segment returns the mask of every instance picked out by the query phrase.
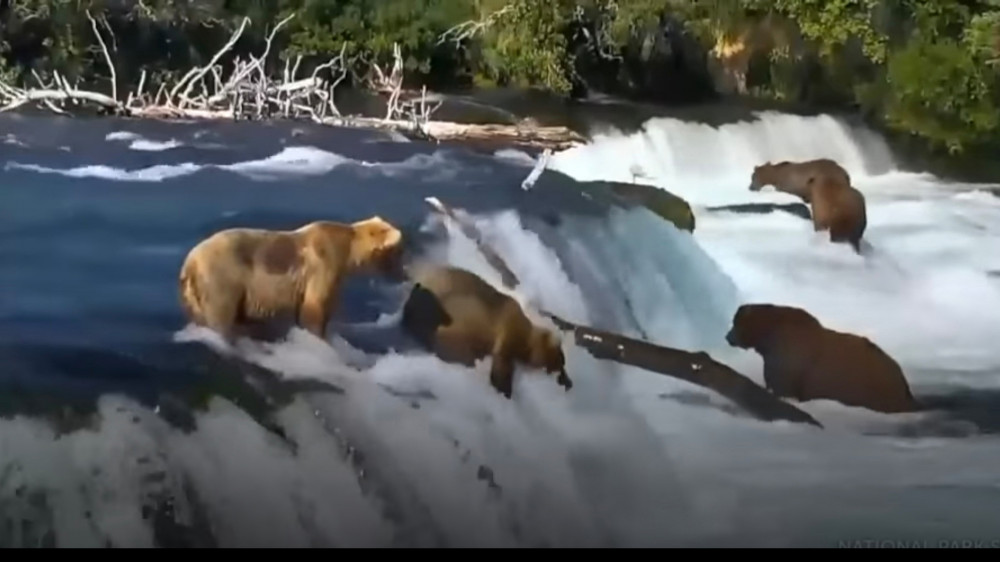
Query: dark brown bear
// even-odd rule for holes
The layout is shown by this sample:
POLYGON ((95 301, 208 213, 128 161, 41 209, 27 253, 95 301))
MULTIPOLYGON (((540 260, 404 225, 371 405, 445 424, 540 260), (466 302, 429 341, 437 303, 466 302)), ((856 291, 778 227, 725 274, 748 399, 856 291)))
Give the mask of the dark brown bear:
POLYGON ((730 345, 745 349, 753 349, 763 358, 765 386, 777 396, 803 401, 822 399, 834 400, 846 405, 886 413, 912 412, 920 409, 911 392, 900 366, 878 346, 866 338, 824 328, 816 318, 799 308, 766 304, 746 304, 737 310, 726 338, 730 345))
POLYGON ((515 362, 557 375, 557 382, 568 390, 573 386, 565 370, 565 361, 560 338, 551 331, 534 325, 525 314, 516 300, 500 292, 474 273, 455 267, 424 264, 410 271, 415 284, 403 310, 402 325, 414 338, 444 361, 473 366, 476 360, 492 356, 490 380, 493 387, 507 398, 511 398, 515 362))
POLYGON ((860 243, 867 226, 866 203, 863 194, 852 186, 849 174, 843 167, 828 158, 802 162, 782 162, 775 164, 768 163, 754 168, 749 189, 756 192, 766 185, 772 185, 779 191, 795 195, 811 206, 814 231, 828 230, 831 241, 836 243, 847 242, 860 254, 860 243))

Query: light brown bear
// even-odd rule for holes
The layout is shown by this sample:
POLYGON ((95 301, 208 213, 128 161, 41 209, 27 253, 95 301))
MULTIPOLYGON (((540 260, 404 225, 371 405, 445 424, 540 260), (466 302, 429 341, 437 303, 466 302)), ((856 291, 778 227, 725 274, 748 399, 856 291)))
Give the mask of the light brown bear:
POLYGON ((397 228, 378 216, 350 224, 318 220, 293 231, 276 231, 246 228, 227 229, 212 235, 195 246, 186 257, 179 276, 180 300, 190 322, 213 329, 231 342, 237 335, 247 335, 252 324, 271 321, 283 315, 291 315, 296 324, 324 340, 328 322, 335 310, 345 276, 358 272, 402 273, 399 262, 403 236, 397 228))
POLYGON ((847 242, 860 254, 860 243, 867 226, 866 203, 863 194, 852 186, 850 176, 844 168, 829 158, 801 162, 782 162, 775 164, 768 163, 754 168, 749 189, 756 192, 766 185, 772 185, 779 191, 795 195, 811 206, 814 231, 828 230, 831 242, 838 243, 847 242))
POLYGON ((507 398, 511 398, 515 362, 557 375, 557 382, 567 390, 573 386, 565 370, 565 361, 560 338, 551 331, 534 325, 525 314, 517 301, 497 290, 476 274, 456 267, 424 264, 410 271, 414 285, 403 309, 401 324, 417 341, 444 361, 473 367, 477 359, 492 356, 490 380, 493 387, 507 398))
POLYGON ((920 409, 897 362, 867 338, 827 329, 812 315, 799 308, 766 304, 747 304, 739 307, 733 318, 732 327, 726 336, 728 344, 741 348, 754 350, 763 357, 765 386, 777 396, 802 401, 821 399, 834 400, 846 405, 886 413, 914 412, 920 409))

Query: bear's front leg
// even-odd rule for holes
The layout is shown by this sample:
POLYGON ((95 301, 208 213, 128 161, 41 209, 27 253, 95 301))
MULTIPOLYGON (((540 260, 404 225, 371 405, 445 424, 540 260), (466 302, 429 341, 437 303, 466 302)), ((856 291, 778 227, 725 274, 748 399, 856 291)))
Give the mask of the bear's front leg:
POLYGON ((327 327, 334 303, 331 297, 336 295, 336 289, 319 282, 312 281, 307 284, 299 310, 298 319, 299 325, 317 337, 325 341, 326 337, 327 327))
POLYGON ((327 315, 321 306, 313 302, 304 301, 300 308, 298 321, 300 326, 318 338, 325 340, 326 336, 327 315))
POLYGON ((204 325, 221 336, 228 345, 233 346, 240 335, 237 330, 238 317, 240 312, 241 300, 235 291, 216 291, 212 296, 204 310, 204 325))
POLYGON ((492 365, 490 375, 490 380, 491 384, 496 390, 509 399, 512 397, 512 391, 514 368, 513 362, 507 357, 503 355, 494 355, 492 358, 492 365))
POLYGON ((511 398, 514 372, 514 364, 512 350, 512 343, 511 339, 503 329, 495 341, 491 354, 492 358, 492 363, 490 375, 490 382, 495 389, 509 399, 511 398))
POLYGON ((802 376, 800 372, 793 364, 789 364, 788 360, 776 360, 773 358, 765 358, 763 376, 766 388, 774 395, 780 398, 791 398, 797 400, 801 400, 797 388, 802 376))
POLYGON ((556 378, 556 382, 561 386, 567 391, 573 388, 573 383, 564 369, 560 370, 556 378))

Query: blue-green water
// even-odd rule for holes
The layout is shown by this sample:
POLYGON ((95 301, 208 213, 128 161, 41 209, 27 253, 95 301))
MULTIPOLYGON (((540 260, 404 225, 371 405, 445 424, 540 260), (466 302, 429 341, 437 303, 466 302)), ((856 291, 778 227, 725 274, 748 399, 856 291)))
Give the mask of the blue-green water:
POLYGON ((849 540, 992 540, 1000 473, 991 413, 999 361, 992 341, 1000 330, 1000 293, 995 276, 1000 206, 973 186, 938 185, 930 178, 898 171, 877 139, 844 133, 823 121, 779 116, 718 130, 667 119, 627 138, 606 138, 556 157, 533 191, 519 187, 531 164, 522 153, 481 154, 365 133, 280 124, 191 124, 9 117, 0 124, 0 382, 6 419, 0 422, 0 544, 154 546, 548 545, 557 546, 725 545, 830 546, 849 540), (378 214, 402 227, 415 250, 499 280, 467 239, 436 224, 424 199, 430 195, 469 212, 524 283, 520 297, 570 319, 688 349, 706 349, 759 380, 759 360, 727 349, 721 337, 737 304, 757 299, 802 305, 832 326, 867 334, 901 361, 916 392, 950 411, 906 418, 868 415, 831 404, 807 404, 827 430, 755 421, 675 397, 702 390, 678 381, 596 360, 564 340, 575 389, 569 394, 536 372, 518 377, 513 402, 498 397, 487 384, 484 366, 471 370, 444 364, 417 349, 395 326, 406 285, 375 277, 353 279, 345 291, 331 347, 297 331, 283 344, 249 344, 227 351, 207 331, 186 328, 177 302, 176 277, 185 252, 206 234, 230 226, 289 228, 317 219, 350 221, 378 214), (874 256, 867 262, 811 236, 809 223, 787 214, 741 215, 706 210, 713 204, 756 201, 745 189, 750 161, 828 152, 847 162, 869 199, 874 256), (614 208, 582 195, 573 178, 631 180, 638 169, 694 204, 699 226, 693 237, 641 210, 614 208))

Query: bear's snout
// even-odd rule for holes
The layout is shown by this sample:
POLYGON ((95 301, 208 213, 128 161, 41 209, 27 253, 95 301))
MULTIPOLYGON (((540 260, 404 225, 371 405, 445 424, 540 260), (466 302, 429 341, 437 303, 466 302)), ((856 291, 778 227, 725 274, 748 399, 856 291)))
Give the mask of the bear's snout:
POLYGON ((725 338, 728 344, 732 346, 737 346, 739 345, 737 337, 735 327, 727 332, 725 338))
POLYGON ((376 265, 377 270, 383 275, 395 281, 404 280, 407 276, 405 258, 401 248, 395 247, 396 248, 386 249, 378 259, 376 265))

